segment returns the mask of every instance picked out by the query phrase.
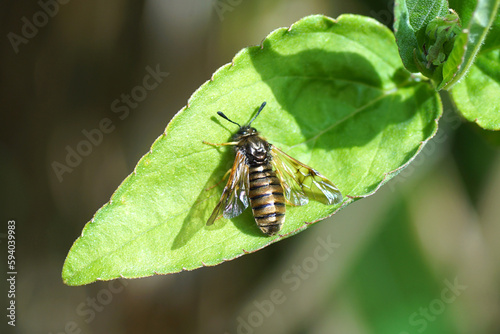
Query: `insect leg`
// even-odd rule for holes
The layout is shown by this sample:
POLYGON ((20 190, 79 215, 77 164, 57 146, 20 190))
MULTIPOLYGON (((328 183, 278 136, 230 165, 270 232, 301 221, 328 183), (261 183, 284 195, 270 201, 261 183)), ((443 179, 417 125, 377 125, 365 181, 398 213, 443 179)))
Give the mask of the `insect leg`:
MULTIPOLYGON (((215 146, 227 146, 236 145, 239 143, 237 142, 232 142, 222 143, 216 144, 218 143, 212 143, 205 141, 202 142, 205 144, 215 146)), ((232 169, 229 169, 225 174, 221 180, 216 184, 204 190, 207 191, 208 191, 214 188, 220 184, 223 180, 225 180, 230 173, 232 169)))
POLYGON ((220 143, 212 143, 205 141, 202 142, 205 144, 215 146, 233 146, 238 144, 238 142, 234 142, 220 143))

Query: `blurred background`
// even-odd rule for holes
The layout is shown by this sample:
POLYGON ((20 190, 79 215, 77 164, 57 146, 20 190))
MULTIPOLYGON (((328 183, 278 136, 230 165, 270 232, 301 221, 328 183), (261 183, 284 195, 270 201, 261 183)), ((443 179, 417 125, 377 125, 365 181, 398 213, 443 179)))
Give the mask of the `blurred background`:
MULTIPOLYGON (((446 102, 440 131, 410 166, 373 196, 356 202, 332 217, 291 238, 222 265, 167 276, 96 283, 78 288, 63 285, 60 272, 66 255, 85 224, 106 201, 164 129, 173 115, 185 105, 189 97, 218 68, 229 61, 241 48, 258 44, 271 30, 288 25, 309 14, 324 14, 335 17, 343 13, 356 13, 372 17, 392 27, 392 3, 387 1, 293 0, 194 0, 24 1, 4 0, 0 4, 2 42, 0 48, 0 100, 1 104, 0 160, 1 194, 0 267, 6 274, 6 221, 15 219, 17 248, 16 327, 8 326, 2 313, 1 333, 328 333, 356 334, 471 333, 500 333, 500 139, 498 133, 486 133, 475 126, 462 123, 446 102), (64 163, 67 154, 107 117, 114 126, 83 158, 67 170, 55 172, 56 162, 64 163), (114 104, 139 86, 150 68, 168 73, 136 103, 129 104, 129 113, 117 113, 114 104), (321 249, 326 241, 335 245, 321 249)), ((6 314, 7 286, 2 279, 1 308, 6 314)))

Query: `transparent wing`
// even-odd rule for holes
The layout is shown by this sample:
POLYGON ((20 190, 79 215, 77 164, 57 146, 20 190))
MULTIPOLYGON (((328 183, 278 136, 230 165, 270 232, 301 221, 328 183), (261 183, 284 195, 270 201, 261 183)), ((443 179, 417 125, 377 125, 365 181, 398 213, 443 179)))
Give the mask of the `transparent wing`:
POLYGON ((276 151, 272 151, 276 148, 272 145, 271 155, 272 153, 273 158, 271 162, 273 166, 277 173, 277 175, 281 182, 281 184, 284 190, 284 195, 289 204, 296 206, 300 206, 304 205, 308 203, 308 197, 304 192, 299 181, 296 178, 296 169, 286 163, 284 158, 276 151))
POLYGON ((211 225, 218 218, 223 214, 224 217, 229 219, 237 216, 241 214, 243 210, 247 207, 249 203, 247 194, 248 184, 248 167, 245 162, 245 157, 242 153, 238 151, 230 173, 228 181, 223 191, 222 196, 207 222, 207 225, 211 225))
POLYGON ((285 198, 290 201, 292 205, 300 206, 306 204, 308 198, 330 205, 339 204, 342 200, 342 195, 336 186, 329 180, 317 171, 310 167, 293 158, 276 147, 272 145, 271 153, 273 158, 272 163, 275 168, 285 190, 285 198))
POLYGON ((236 184, 233 189, 234 190, 229 193, 224 209, 223 217, 229 219, 235 217, 241 214, 248 206, 249 202, 247 194, 248 188, 247 184, 248 182, 248 167, 245 161, 244 155, 238 152, 237 157, 238 159, 238 154, 241 156, 239 161, 235 160, 235 164, 238 163, 237 167, 233 166, 233 170, 236 168, 235 175, 234 179, 236 184))

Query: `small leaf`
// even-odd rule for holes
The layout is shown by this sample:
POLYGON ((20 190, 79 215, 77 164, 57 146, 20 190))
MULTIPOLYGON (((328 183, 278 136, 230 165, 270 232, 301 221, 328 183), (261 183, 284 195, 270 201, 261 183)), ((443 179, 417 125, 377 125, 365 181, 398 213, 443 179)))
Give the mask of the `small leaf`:
POLYGON ((414 59, 414 54, 420 48, 418 41, 425 33, 426 28, 429 23, 437 17, 448 14, 448 0, 396 0, 394 9, 395 19, 394 29, 400 55, 404 65, 410 72, 420 72, 418 65, 414 59))
POLYGON ((459 17, 457 13, 450 9, 450 13, 443 16, 437 17, 430 21, 426 27, 425 31, 417 37, 418 45, 418 49, 414 50, 414 60, 421 73, 437 82, 442 81, 442 69, 443 65, 447 60, 453 48, 457 36, 461 31, 461 26, 459 17))
POLYGON ((373 19, 352 15, 344 15, 335 20, 320 15, 303 18, 288 29, 280 28, 270 34, 260 47, 247 48, 238 53, 231 64, 225 65, 194 93, 187 106, 177 114, 128 178, 124 180, 109 202, 99 210, 70 250, 61 275, 67 285, 78 285, 121 277, 131 278, 170 273, 212 265, 255 251, 307 228, 312 223, 334 214, 340 206, 330 206, 312 201, 303 207, 287 207, 286 221, 279 235, 271 237, 262 234, 255 223, 250 210, 231 220, 221 219, 207 228, 206 222, 221 195, 222 184, 215 187, 234 160, 234 150, 228 147, 218 149, 203 144, 202 140, 218 143, 227 141, 238 128, 215 115, 220 109, 231 119, 240 123, 247 123, 263 101, 267 101, 267 106, 253 124, 268 140, 299 160, 317 169, 336 184, 344 196, 343 207, 355 199, 370 195, 407 165, 437 130, 437 121, 442 111, 439 97, 428 83, 413 80, 403 68, 392 33, 373 19))
POLYGON ((500 1, 494 0, 461 1, 455 0, 450 0, 451 15, 448 11, 448 1, 444 0, 436 1, 397 0, 395 4, 395 22, 394 29, 401 57, 406 68, 412 72, 420 72, 434 81, 437 90, 445 89, 449 90, 466 74, 473 62, 495 18, 500 1), (430 33, 437 31, 430 26, 442 20, 451 22, 448 34, 435 35, 430 33), (461 22, 462 32, 454 22, 459 21, 444 18, 455 15, 455 10, 461 22))
POLYGON ((476 56, 481 48, 481 44, 485 41, 486 36, 489 30, 496 18, 497 12, 500 2, 500 0, 477 0, 477 5, 468 24, 464 24, 462 32, 456 37, 453 49, 447 60, 443 65, 442 72, 442 81, 436 83, 438 90, 444 89, 449 90, 465 75, 472 65, 476 56))
POLYGON ((428 64, 438 66, 444 63, 450 52, 456 35, 461 32, 459 16, 453 11, 443 17, 436 18, 430 22, 426 28, 425 34, 430 37, 427 50, 428 52, 426 59, 428 64))

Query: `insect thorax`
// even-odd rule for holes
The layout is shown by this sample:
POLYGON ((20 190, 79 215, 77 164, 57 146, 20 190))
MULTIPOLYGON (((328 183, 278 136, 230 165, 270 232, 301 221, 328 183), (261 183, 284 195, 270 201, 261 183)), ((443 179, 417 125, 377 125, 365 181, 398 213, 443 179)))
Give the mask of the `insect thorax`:
POLYGON ((254 134, 240 137, 239 143, 237 149, 242 150, 246 156, 247 164, 250 166, 254 166, 266 164, 271 161, 270 149, 271 151, 271 144, 262 138, 256 133, 254 134))

